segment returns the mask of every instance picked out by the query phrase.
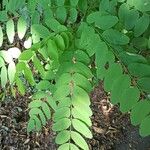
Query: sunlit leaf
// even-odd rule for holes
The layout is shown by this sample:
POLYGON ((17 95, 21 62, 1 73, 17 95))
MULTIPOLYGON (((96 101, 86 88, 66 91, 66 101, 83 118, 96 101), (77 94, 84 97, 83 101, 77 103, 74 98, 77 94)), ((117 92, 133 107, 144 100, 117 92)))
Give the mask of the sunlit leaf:
POLYGON ((1 75, 0 73, 1 81, 1 87, 4 88, 5 88, 6 85, 8 80, 7 74, 7 70, 6 66, 3 66, 1 70, 1 75))
POLYGON ((11 62, 8 66, 8 77, 11 85, 12 84, 13 84, 16 72, 16 66, 14 62, 11 62))
POLYGON ((0 48, 2 46, 3 42, 3 33, 1 25, 0 27, 0 48))
POLYGON ((14 40, 15 32, 14 22, 11 18, 6 24, 6 30, 7 36, 8 38, 10 43, 13 43, 14 40))
POLYGON ((25 18, 22 16, 21 16, 18 21, 17 28, 18 35, 21 40, 25 35, 27 28, 27 24, 25 18))
POLYGON ((55 142, 58 144, 63 144, 67 142, 70 138, 70 132, 66 130, 64 130, 60 132, 56 137, 55 142))
POLYGON ((86 142, 80 134, 76 132, 72 131, 71 132, 71 137, 74 142, 81 148, 85 150, 89 150, 88 146, 86 142))

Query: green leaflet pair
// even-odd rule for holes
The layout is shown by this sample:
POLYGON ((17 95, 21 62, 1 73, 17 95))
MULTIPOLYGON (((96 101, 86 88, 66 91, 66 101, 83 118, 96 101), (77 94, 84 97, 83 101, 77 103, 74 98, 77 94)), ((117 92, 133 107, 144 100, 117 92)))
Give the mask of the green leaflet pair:
POLYGON ((150 117, 149 114, 149 99, 148 97, 150 92, 149 89, 150 88, 149 83, 149 59, 138 54, 137 53, 142 51, 143 53, 149 50, 149 25, 150 23, 148 11, 150 10, 149 3, 147 0, 143 2, 135 0, 126 2, 122 1, 118 1, 101 0, 99 4, 99 11, 95 11, 91 13, 87 16, 87 22, 89 26, 85 25, 83 32, 81 36, 81 42, 80 46, 87 42, 86 47, 87 52, 91 45, 90 39, 94 36, 89 33, 98 34, 99 38, 97 41, 97 49, 93 43, 93 54, 95 54, 96 72, 98 78, 104 81, 104 85, 105 91, 109 92, 111 101, 114 104, 119 104, 121 112, 126 112, 131 111, 131 122, 135 125, 140 125, 140 133, 142 136, 146 136, 150 134, 150 129, 148 125, 150 117), (142 114, 138 108, 145 108, 146 113, 142 114), (141 93, 145 95, 145 100, 141 100, 141 93), (138 123, 134 120, 138 120, 138 115, 141 115, 140 119, 138 123), (88 39, 84 38, 88 36, 88 39), (145 7, 143 6, 145 3, 145 7), (87 32, 90 31, 90 33, 87 32))

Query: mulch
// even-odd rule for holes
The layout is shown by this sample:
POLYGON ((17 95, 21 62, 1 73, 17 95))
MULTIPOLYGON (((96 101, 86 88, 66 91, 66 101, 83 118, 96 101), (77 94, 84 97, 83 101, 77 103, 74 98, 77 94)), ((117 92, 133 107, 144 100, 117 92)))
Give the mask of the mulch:
MULTIPOLYGON (((92 128, 93 136, 92 140, 88 140, 89 146, 91 150, 150 150, 150 137, 143 138, 139 137, 138 128, 131 125, 130 121, 129 114, 123 114, 119 111, 118 106, 113 106, 109 101, 109 96, 104 92, 102 83, 100 83, 94 90, 90 95, 92 103, 91 107, 93 112, 92 120, 93 124, 92 128)), ((45 127, 43 127, 42 131, 38 133, 33 133, 27 134, 26 130, 28 118, 28 111, 27 106, 30 101, 29 96, 30 96, 30 92, 23 97, 19 95, 15 99, 8 95, 4 101, 0 103, 0 150, 56 150, 55 139, 55 133, 53 133, 51 129, 52 123, 50 120, 45 127)))

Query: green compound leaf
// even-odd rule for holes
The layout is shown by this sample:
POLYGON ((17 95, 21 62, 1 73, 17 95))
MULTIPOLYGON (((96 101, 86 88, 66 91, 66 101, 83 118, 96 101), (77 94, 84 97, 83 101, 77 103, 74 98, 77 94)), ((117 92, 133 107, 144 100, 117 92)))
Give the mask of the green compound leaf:
POLYGON ((140 18, 138 19, 135 25, 134 30, 134 36, 137 37, 138 37, 144 33, 148 27, 150 22, 150 18, 149 15, 145 14, 140 18))
POLYGON ((121 95, 124 90, 129 88, 131 83, 131 80, 129 76, 127 75, 122 75, 116 79, 113 84, 111 94, 111 102, 114 104, 118 104, 116 103, 120 102, 121 95))
POLYGON ((69 141, 70 137, 70 131, 64 130, 60 132, 59 133, 56 137, 55 142, 58 144, 63 144, 69 141))
POLYGON ((52 128, 53 131, 61 131, 69 128, 71 124, 71 120, 67 118, 64 118, 59 120, 55 123, 54 124, 52 128))
POLYGON ((91 132, 87 126, 81 121, 77 119, 73 119, 72 122, 72 124, 75 130, 76 130, 80 133, 87 138, 91 139, 93 137, 91 132))
POLYGON ((0 73, 1 81, 1 87, 4 88, 5 88, 6 85, 8 80, 7 74, 7 70, 6 66, 3 66, 1 69, 1 75, 0 73))
POLYGON ((102 35, 109 43, 117 45, 125 45, 129 43, 129 37, 122 33, 116 30, 112 29, 107 29, 109 30, 104 31, 102 35))
POLYGON ((23 38, 25 35, 27 29, 27 25, 26 21, 23 16, 21 16, 18 21, 17 26, 18 37, 21 39, 23 39, 23 38))
POLYGON ((150 108, 149 110, 150 106, 150 101, 146 100, 140 100, 142 101, 138 102, 132 110, 131 113, 131 117, 130 115, 131 119, 131 123, 134 125, 137 125, 141 123, 146 117, 150 112, 150 108))
POLYGON ((130 87, 129 89, 125 89, 121 96, 120 101, 120 109, 122 112, 126 112, 130 111, 133 107, 134 106, 135 106, 138 101, 140 97, 140 90, 139 92, 138 88, 134 87, 130 87))
POLYGON ((80 134, 76 132, 72 131, 71 132, 71 137, 72 139, 75 143, 76 144, 81 148, 85 150, 89 150, 89 148, 86 142, 80 134))
POLYGON ((11 18, 6 24, 6 33, 10 43, 13 43, 15 34, 15 31, 14 22, 11 18))

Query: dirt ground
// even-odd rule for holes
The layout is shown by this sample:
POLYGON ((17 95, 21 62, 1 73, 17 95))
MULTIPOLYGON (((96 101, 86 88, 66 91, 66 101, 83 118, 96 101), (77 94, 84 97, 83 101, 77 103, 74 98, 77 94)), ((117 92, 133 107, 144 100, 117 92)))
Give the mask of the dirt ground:
MULTIPOLYGON (((119 111, 118 106, 114 106, 110 104, 109 100, 109 96, 103 90, 102 82, 94 90, 90 95, 92 103, 91 107, 93 111, 92 121, 93 123, 92 129, 93 135, 93 139, 88 141, 90 149, 93 150, 150 150, 150 137, 143 138, 139 137, 138 128, 131 125, 129 117, 129 114, 123 114, 119 111)), ((5 101, 0 103, 0 150, 56 150, 56 146, 54 141, 55 135, 51 129, 51 121, 49 121, 46 127, 44 127, 42 131, 38 133, 27 134, 26 130, 28 118, 28 111, 27 106, 30 100, 29 98, 30 94, 28 94, 23 97, 19 96, 15 99, 10 96, 6 97, 5 101)))

